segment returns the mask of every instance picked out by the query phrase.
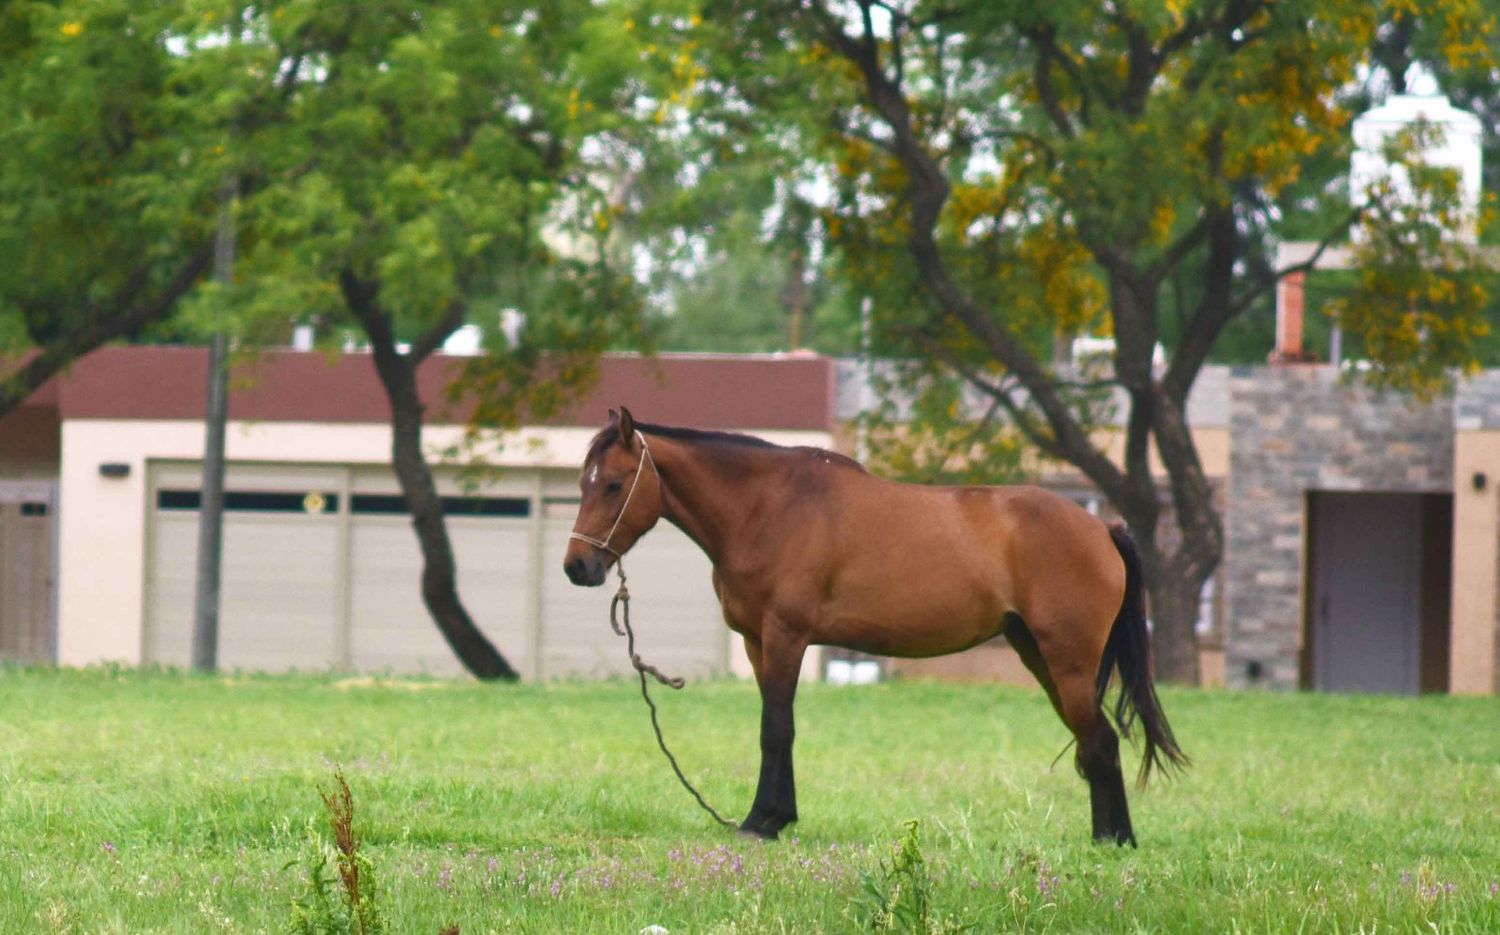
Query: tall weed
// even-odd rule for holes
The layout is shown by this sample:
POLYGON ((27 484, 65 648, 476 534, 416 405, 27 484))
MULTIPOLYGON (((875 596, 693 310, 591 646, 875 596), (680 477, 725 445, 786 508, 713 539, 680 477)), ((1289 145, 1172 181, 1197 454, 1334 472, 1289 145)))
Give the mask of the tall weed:
POLYGON ((936 911, 933 904, 933 883, 920 845, 919 820, 904 821, 902 834, 895 844, 890 861, 880 860, 875 871, 865 870, 860 871, 860 896, 856 903, 856 917, 862 926, 874 933, 899 933, 903 935, 946 935, 966 931, 969 927, 936 911))
POLYGON ((316 822, 309 821, 305 849, 301 859, 287 864, 287 868, 302 864, 306 884, 303 892, 292 899, 291 930, 298 935, 377 935, 385 931, 372 863, 360 850, 354 826, 354 805, 351 789, 339 768, 334 775, 336 787, 330 791, 318 790, 327 812, 333 839, 331 843, 321 834, 316 822))

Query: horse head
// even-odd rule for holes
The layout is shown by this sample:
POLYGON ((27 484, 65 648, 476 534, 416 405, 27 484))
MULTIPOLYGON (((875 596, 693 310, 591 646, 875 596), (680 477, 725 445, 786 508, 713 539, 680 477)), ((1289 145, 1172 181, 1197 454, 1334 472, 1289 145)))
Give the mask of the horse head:
POLYGON ((631 413, 622 406, 618 413, 611 409, 609 422, 592 440, 580 477, 581 502, 564 559, 564 570, 574 585, 599 586, 604 582, 606 572, 659 520, 662 508, 661 481, 644 436, 637 428, 631 413))

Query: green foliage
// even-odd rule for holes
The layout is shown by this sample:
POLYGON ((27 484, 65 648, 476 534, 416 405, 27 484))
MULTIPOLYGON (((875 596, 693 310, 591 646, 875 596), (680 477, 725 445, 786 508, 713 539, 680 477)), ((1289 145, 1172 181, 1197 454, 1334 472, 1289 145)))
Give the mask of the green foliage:
MULTIPOLYGON (((1491 56, 1479 42, 1491 14, 1468 0, 1373 5, 1352 0, 1240 5, 1205 2, 1126 7, 1106 18, 1088 4, 911 2, 877 9, 870 44, 885 78, 905 101, 916 143, 930 155, 948 187, 934 229, 952 283, 1044 362, 1055 334, 1110 334, 1122 322, 1147 331, 1138 347, 1162 343, 1169 353, 1209 320, 1232 326, 1228 360, 1265 358, 1272 239, 1336 237, 1347 224, 1348 200, 1332 182, 1348 171, 1348 119, 1370 103, 1369 91, 1353 77, 1376 49, 1396 41, 1393 23, 1406 22, 1401 58, 1474 71, 1491 56), (1239 230, 1227 263, 1211 264, 1203 226, 1212 211, 1233 211, 1239 230)), ((831 256, 860 293, 876 297, 877 332, 893 354, 925 356, 935 335, 968 366, 993 358, 993 348, 955 319, 949 300, 913 301, 922 291, 909 249, 912 164, 849 52, 829 37, 840 30, 861 45, 859 17, 816 2, 792 12, 765 0, 722 0, 707 4, 706 44, 724 51, 710 63, 723 86, 700 96, 711 128, 722 113, 749 106, 782 146, 788 175, 807 174, 811 155, 838 192, 822 214, 831 256)), ((1087 406, 1059 380, 1058 392, 1087 406)))
POLYGON ((206 244, 214 225, 216 192, 225 166, 220 126, 232 66, 227 60, 222 74, 210 76, 167 49, 163 40, 189 13, 184 3, 143 4, 126 0, 95 3, 19 2, 6 5, 0 25, 0 226, 0 317, 11 322, 0 330, 13 347, 59 341, 66 332, 125 311, 126 300, 138 290, 162 287, 186 256, 206 244))
POLYGON ((808 262, 809 238, 805 230, 797 237, 763 235, 760 213, 742 208, 733 211, 706 231, 701 241, 706 253, 700 261, 684 262, 657 279, 662 291, 658 342, 663 351, 768 352, 810 348, 826 353, 848 355, 856 351, 857 313, 841 283, 831 278, 825 265, 808 262))
POLYGON ((864 416, 863 427, 870 443, 866 466, 874 473, 897 480, 920 483, 958 485, 1019 483, 1029 475, 1022 462, 1026 447, 993 399, 984 413, 976 417, 966 381, 929 365, 900 366, 873 381, 879 403, 864 416))
MULTIPOLYGON (((0 335, 10 346, 47 345, 92 319, 116 320, 131 289, 161 296, 169 324, 158 314, 124 335, 190 341, 227 329, 242 346, 284 341, 295 323, 313 323, 326 346, 335 349, 360 332, 349 305, 351 283, 363 290, 395 341, 434 346, 466 319, 484 327, 499 361, 475 382, 482 392, 509 381, 480 419, 512 422, 539 363, 551 350, 584 362, 606 347, 640 344, 640 303, 611 248, 613 228, 636 208, 617 183, 665 138, 652 113, 680 90, 685 77, 676 69, 686 5, 668 0, 568 0, 547 4, 459 2, 333 5, 303 0, 224 4, 215 0, 60 2, 8 4, 0 78, 0 335), (206 265, 176 291, 162 292, 187 259, 208 249, 226 184, 232 184, 237 251, 232 285, 205 283, 206 265), (518 346, 501 337, 503 313, 525 315, 518 346)), ((539 412, 557 403, 539 397, 539 412)))
POLYGON ((933 885, 920 844, 918 819, 903 821, 901 837, 895 842, 890 860, 880 860, 875 870, 862 870, 860 874, 861 899, 857 913, 863 928, 874 933, 901 933, 905 935, 945 935, 969 930, 970 926, 963 925, 937 911, 934 905, 933 885))

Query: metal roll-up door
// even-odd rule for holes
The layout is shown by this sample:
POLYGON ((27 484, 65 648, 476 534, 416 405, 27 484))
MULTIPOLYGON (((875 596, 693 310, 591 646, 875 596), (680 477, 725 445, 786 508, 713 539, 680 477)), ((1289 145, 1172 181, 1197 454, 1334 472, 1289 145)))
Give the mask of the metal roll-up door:
MULTIPOLYGON (((232 465, 226 470, 218 657, 219 668, 268 671, 324 669, 340 663, 341 579, 339 517, 342 477, 336 470, 282 466, 232 465)), ((150 550, 143 657, 149 663, 185 666, 190 663, 201 477, 197 465, 157 465, 152 470, 150 550)))
MULTIPOLYGON (((390 486, 393 482, 388 470, 357 474, 351 503, 350 586, 350 665, 356 670, 407 673, 455 674, 464 671, 423 604, 420 591, 421 553, 404 501, 390 486)), ((534 473, 514 472, 479 491, 464 491, 453 475, 444 472, 437 475, 457 570, 459 595, 474 622, 517 671, 529 676, 533 665, 533 501, 534 473)))

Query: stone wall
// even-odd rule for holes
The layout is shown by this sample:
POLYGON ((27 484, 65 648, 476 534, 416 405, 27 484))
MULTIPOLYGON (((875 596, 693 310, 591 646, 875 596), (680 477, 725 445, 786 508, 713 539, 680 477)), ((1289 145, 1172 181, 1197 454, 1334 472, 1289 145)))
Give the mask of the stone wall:
POLYGON ((1500 430, 1500 370, 1487 370, 1465 379, 1455 388, 1453 407, 1455 427, 1459 430, 1500 430))
POLYGON ((1453 472, 1454 398, 1446 395, 1423 405, 1401 394, 1376 392, 1364 385, 1342 381, 1337 370, 1328 366, 1238 367, 1230 376, 1230 460, 1226 552, 1228 612, 1226 639, 1226 679, 1231 686, 1264 685, 1281 689, 1298 687, 1302 633, 1306 495, 1310 491, 1370 491, 1439 492, 1451 490, 1453 472))

